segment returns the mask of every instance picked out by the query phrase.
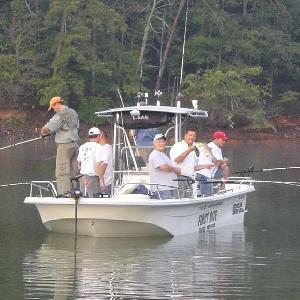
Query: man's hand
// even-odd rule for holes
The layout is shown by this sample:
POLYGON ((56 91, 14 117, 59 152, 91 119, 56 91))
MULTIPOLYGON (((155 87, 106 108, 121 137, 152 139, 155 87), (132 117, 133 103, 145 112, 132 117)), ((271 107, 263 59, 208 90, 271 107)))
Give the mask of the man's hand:
POLYGON ((188 150, 189 148, 189 152, 195 151, 197 147, 195 146, 197 145, 191 145, 193 146, 189 146, 188 150))
POLYGON ((177 167, 173 167, 173 172, 177 174, 181 174, 181 169, 177 167))
POLYGON ((41 133, 42 135, 46 135, 49 134, 50 131, 49 130, 47 126, 46 125, 41 128, 41 133))
POLYGON ((104 179, 99 179, 100 189, 100 190, 103 194, 105 190, 105 186, 104 179))
POLYGON ((211 170, 214 166, 214 164, 207 164, 206 163, 205 168, 211 170))

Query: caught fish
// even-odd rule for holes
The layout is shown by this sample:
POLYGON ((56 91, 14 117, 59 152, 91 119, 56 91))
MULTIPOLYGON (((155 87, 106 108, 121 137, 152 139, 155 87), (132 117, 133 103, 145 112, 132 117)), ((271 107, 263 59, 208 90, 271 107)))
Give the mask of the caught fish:
POLYGON ((206 143, 198 142, 194 144, 196 145, 196 146, 200 151, 200 155, 203 155, 208 157, 213 160, 215 160, 215 159, 210 149, 206 143))

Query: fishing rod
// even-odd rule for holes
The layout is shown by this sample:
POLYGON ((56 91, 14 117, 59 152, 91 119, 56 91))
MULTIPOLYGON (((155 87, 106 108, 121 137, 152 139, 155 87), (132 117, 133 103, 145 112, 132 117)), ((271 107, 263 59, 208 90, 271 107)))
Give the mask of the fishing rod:
POLYGON ((187 29, 188 13, 189 5, 189 1, 187 1, 186 6, 185 22, 184 29, 183 43, 182 50, 181 64, 180 77, 179 83, 180 89, 182 85, 183 73, 184 59, 185 53, 186 37, 187 29))
POLYGON ((2 150, 16 146, 27 143, 35 141, 42 139, 43 139, 49 136, 54 135, 54 133, 50 133, 50 134, 43 135, 39 137, 30 139, 20 142, 12 144, 9 145, 4 147, 0 148, 0 150, 2 150))
POLYGON ((55 156, 48 157, 39 159, 26 159, 26 161, 34 162, 43 161, 48 161, 56 158, 56 154, 55 156))
MULTIPOLYGON (((20 182, 16 183, 2 184, 1 183, 0 188, 3 187, 17 186, 22 185, 29 185, 35 180, 33 180, 29 182, 20 182)), ((58 181, 54 180, 51 180, 51 182, 55 183, 58 181)))
POLYGON ((295 182, 281 181, 265 180, 261 180, 243 179, 231 179, 223 181, 221 180, 217 180, 211 179, 207 182, 210 183, 236 183, 240 184, 247 183, 264 183, 279 184, 295 186, 299 186, 300 188, 300 182, 295 182))
POLYGON ((288 167, 283 167, 271 168, 255 169, 254 165, 252 165, 247 169, 249 170, 236 171, 231 174, 247 174, 252 173, 265 172, 281 170, 287 170, 296 169, 300 169, 300 167, 296 166, 288 167))
POLYGON ((57 155, 53 156, 43 159, 45 160, 43 161, 51 160, 57 157, 55 156, 57 155))
MULTIPOLYGON (((118 88, 118 92, 122 105, 123 109, 125 107, 124 102, 120 91, 118 88)), ((123 112, 122 114, 122 111, 120 115, 121 119, 122 127, 124 128, 123 112)), ((127 164, 128 167, 129 165, 129 160, 127 151, 125 151, 126 160, 127 164)), ((123 138, 124 144, 126 147, 126 140, 124 135, 123 138)), ((136 147, 136 141, 133 133, 132 137, 133 135, 133 139, 136 147)))
POLYGON ((188 179, 182 178, 177 178, 179 179, 174 179, 174 181, 187 181, 191 183, 200 182, 205 184, 218 183, 234 183, 238 184, 249 183, 262 183, 281 184, 295 186, 299 186, 300 188, 300 182, 277 181, 269 180, 263 180, 243 179, 230 179, 226 180, 212 179, 201 179, 199 180, 191 178, 186 178, 188 179))
POLYGON ((16 183, 4 184, 0 185, 0 188, 3 187, 15 186, 22 185, 28 185, 32 183, 30 182, 18 182, 20 183, 16 183))

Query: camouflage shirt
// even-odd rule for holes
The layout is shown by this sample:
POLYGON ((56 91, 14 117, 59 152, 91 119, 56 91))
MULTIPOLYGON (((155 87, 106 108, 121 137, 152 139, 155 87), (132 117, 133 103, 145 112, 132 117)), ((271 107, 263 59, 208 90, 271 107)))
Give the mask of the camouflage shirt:
POLYGON ((72 109, 67 106, 64 106, 62 110, 58 112, 51 118, 47 124, 47 126, 51 132, 55 132, 56 133, 55 138, 55 142, 58 143, 64 144, 65 143, 75 142, 79 140, 78 132, 79 124, 79 120, 78 115, 75 110, 72 109))

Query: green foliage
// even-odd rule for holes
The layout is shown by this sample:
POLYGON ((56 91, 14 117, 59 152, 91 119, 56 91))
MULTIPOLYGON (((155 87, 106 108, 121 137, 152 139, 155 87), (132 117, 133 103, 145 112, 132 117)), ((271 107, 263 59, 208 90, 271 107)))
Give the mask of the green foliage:
POLYGON ((290 90, 280 95, 279 99, 280 100, 275 103, 275 105, 280 113, 283 114, 288 115, 295 116, 300 114, 300 93, 298 92, 290 91, 290 90))
MULTIPOLYGON (((62 95, 72 107, 76 108, 85 120, 92 118, 94 110, 99 110, 111 105, 111 98, 120 87, 124 99, 133 99, 140 87, 138 64, 146 20, 153 2, 146 0, 130 0, 126 1, 110 0, 58 0, 28 1, 10 0, 1 2, 0 11, 0 105, 29 107, 38 105, 47 106, 50 98, 56 95, 62 95)), ((267 0, 243 1, 233 0, 227 1, 212 0, 208 1, 190 1, 183 72, 184 84, 181 89, 186 99, 199 98, 201 108, 209 110, 211 124, 219 124, 225 126, 248 125, 252 122, 256 126, 266 126, 267 118, 279 113, 290 115, 299 114, 300 46, 300 2, 294 0, 272 1, 267 0)), ((159 70, 160 57, 164 52, 172 24, 178 8, 178 1, 161 0, 158 4, 154 12, 143 58, 143 71, 141 85, 144 91, 153 91, 159 70)), ((180 89, 174 85, 175 77, 179 78, 180 73, 185 16, 183 11, 180 15, 164 76, 162 80, 162 89, 180 89)))
POLYGON ((262 70, 260 67, 253 67, 251 68, 243 67, 225 70, 224 71, 216 69, 207 70, 202 76, 194 75, 186 76, 184 93, 190 97, 200 99, 204 107, 210 111, 212 115, 212 119, 211 122, 215 125, 218 119, 218 125, 229 126, 233 127, 235 125, 232 119, 242 111, 246 109, 254 109, 259 108, 259 98, 262 93, 261 88, 257 85, 251 82, 252 78, 260 74, 262 70))
POLYGON ((267 129, 271 129, 274 133, 276 132, 276 128, 267 120, 265 116, 265 112, 261 109, 257 109, 259 110, 250 111, 248 112, 251 117, 251 122, 249 126, 249 129, 258 130, 267 129))
POLYGON ((105 110, 111 108, 112 104, 112 100, 107 98, 91 97, 85 97, 81 102, 79 108, 79 115, 80 119, 87 123, 91 125, 97 126, 105 123, 110 122, 110 119, 104 118, 100 118, 95 115, 95 112, 105 110))

